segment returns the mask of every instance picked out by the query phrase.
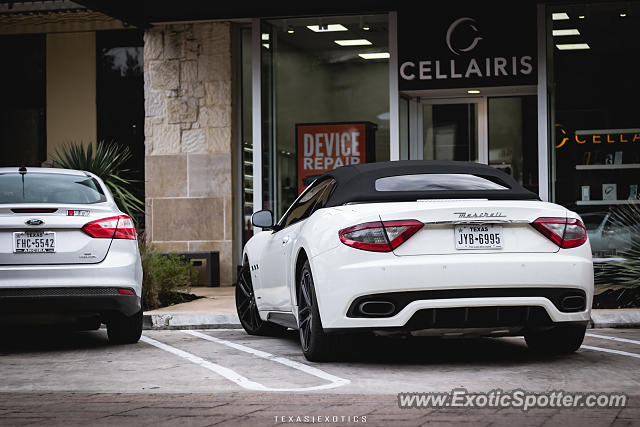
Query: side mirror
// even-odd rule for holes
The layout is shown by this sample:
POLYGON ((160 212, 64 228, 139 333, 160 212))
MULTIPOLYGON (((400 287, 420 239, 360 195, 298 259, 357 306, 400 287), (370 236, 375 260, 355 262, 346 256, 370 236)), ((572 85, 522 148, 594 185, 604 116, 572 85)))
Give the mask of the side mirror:
POLYGON ((256 212, 252 216, 252 223, 255 227, 259 227, 265 229, 271 229, 274 227, 273 216, 272 212, 269 210, 261 210, 256 212))

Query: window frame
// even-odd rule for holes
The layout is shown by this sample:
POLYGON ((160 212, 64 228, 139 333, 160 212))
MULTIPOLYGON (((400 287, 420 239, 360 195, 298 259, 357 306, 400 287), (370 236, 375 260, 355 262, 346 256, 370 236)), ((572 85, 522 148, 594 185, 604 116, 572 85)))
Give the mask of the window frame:
POLYGON ((335 178, 329 177, 316 180, 305 189, 294 201, 285 212, 274 228, 274 232, 284 229, 308 218, 316 211, 325 207, 337 184, 335 178), (313 196, 310 200, 314 201, 308 214, 306 214, 300 217, 287 224, 287 220, 304 197, 311 191, 321 185, 325 185, 324 189, 313 196), (329 193, 325 199, 323 206, 317 206, 317 202, 327 191, 329 188, 329 193))

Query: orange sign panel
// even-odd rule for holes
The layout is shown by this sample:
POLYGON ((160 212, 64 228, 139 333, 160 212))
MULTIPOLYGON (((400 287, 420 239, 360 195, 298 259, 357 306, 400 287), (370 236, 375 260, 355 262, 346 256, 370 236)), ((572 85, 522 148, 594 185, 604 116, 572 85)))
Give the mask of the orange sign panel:
POLYGON ((298 189, 300 193, 304 187, 303 179, 309 176, 318 175, 342 166, 364 163, 366 162, 366 123, 356 123, 354 124, 323 124, 297 125, 298 189))

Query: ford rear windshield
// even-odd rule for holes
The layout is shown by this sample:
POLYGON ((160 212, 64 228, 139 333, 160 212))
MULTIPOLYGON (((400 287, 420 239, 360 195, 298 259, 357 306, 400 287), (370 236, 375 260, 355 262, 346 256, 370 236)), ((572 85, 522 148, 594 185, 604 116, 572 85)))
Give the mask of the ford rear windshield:
POLYGON ((37 203, 72 204, 91 204, 105 202, 106 197, 98 181, 90 176, 52 173, 35 173, 29 172, 24 174, 16 173, 6 173, 0 174, 0 204, 37 203))
POLYGON ((375 190, 378 191, 410 192, 431 191, 472 191, 476 190, 480 191, 491 190, 508 190, 511 188, 494 177, 486 177, 470 174, 437 174, 416 174, 391 176, 378 178, 375 182, 375 190))

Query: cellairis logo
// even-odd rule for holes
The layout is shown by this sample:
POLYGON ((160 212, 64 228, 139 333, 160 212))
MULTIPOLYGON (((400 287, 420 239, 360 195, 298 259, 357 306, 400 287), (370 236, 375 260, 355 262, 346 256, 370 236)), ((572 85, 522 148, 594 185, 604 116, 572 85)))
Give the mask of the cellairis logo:
POLYGON ((469 27, 477 33, 478 31, 477 27, 473 23, 476 21, 472 18, 468 17, 464 17, 458 19, 451 24, 448 29, 446 35, 446 42, 449 49, 456 55, 460 55, 460 52, 468 52, 474 49, 480 40, 482 40, 482 37, 475 37, 469 46, 459 49, 459 51, 452 46, 451 38, 454 30, 461 24, 465 22, 469 22, 469 27))
POLYGON ((507 217, 501 212, 496 212, 478 212, 474 213, 462 212, 454 212, 455 215, 458 215, 458 218, 463 219, 489 218, 496 218, 507 217))
POLYGON ((449 26, 444 37, 444 41, 449 50, 458 58, 450 59, 430 59, 414 61, 407 61, 402 63, 399 70, 401 78, 408 81, 415 80, 437 80, 500 77, 512 77, 524 75, 531 75, 533 71, 533 59, 531 55, 519 56, 500 56, 480 58, 476 56, 472 58, 460 58, 474 51, 481 41, 486 42, 482 36, 474 18, 468 17, 462 17, 453 21, 449 26), (462 41, 455 37, 456 32, 464 28, 468 29, 473 38, 467 37, 462 41))

